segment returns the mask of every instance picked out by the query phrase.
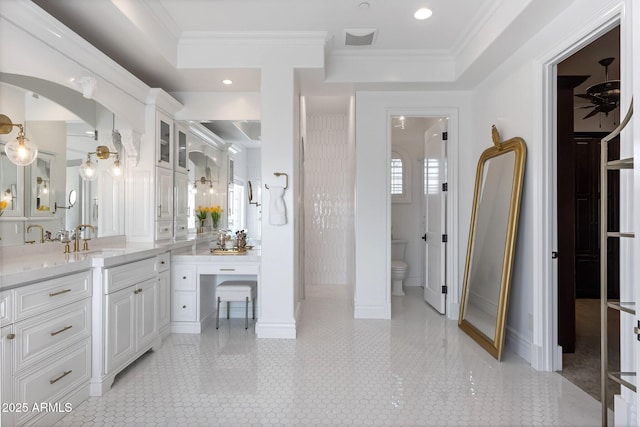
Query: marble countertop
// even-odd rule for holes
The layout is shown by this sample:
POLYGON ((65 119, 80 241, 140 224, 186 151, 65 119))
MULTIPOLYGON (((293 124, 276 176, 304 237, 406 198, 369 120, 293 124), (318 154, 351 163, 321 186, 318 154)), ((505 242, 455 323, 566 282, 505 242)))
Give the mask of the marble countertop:
POLYGON ((172 261, 180 262, 201 263, 259 263, 261 258, 261 248, 255 248, 247 250, 246 254, 226 254, 222 255, 212 254, 209 248, 196 248, 189 251, 185 251, 178 253, 172 255, 172 261))
POLYGON ((194 246, 195 239, 150 243, 128 243, 121 239, 106 239, 96 239, 90 250, 67 254, 63 254, 63 246, 59 243, 49 243, 11 248, 5 248, 0 259, 0 290, 5 290, 63 275, 89 269, 93 267, 109 267, 134 261, 154 256, 168 250, 187 251, 194 246))

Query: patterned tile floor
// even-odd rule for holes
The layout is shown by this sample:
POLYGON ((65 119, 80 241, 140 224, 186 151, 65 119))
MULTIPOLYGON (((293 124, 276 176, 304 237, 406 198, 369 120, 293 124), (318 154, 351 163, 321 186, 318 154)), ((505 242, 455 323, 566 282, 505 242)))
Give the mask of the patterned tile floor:
POLYGON ((497 362, 457 328, 457 323, 439 315, 425 304, 418 288, 410 289, 406 297, 393 297, 393 320, 354 320, 345 287, 309 287, 296 340, 257 340, 251 329, 244 331, 244 319, 221 320, 220 330, 210 327, 201 335, 173 334, 159 350, 145 355, 117 377, 112 389, 101 398, 90 398, 59 422, 60 426, 114 425, 209 426, 325 425, 438 426, 600 426, 600 406, 596 400, 556 373, 537 372, 517 356, 507 353, 503 362, 497 362))

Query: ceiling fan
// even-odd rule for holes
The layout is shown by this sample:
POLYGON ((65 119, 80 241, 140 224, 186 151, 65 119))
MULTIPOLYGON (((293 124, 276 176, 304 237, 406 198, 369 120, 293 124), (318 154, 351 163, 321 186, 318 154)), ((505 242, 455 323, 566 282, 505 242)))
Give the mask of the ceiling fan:
POLYGON ((615 59, 611 57, 602 59, 598 62, 605 68, 605 81, 600 83, 595 84, 587 88, 585 94, 577 94, 576 96, 590 101, 593 105, 578 107, 584 109, 589 108, 593 108, 583 119, 589 118, 599 113, 603 113, 608 117, 608 113, 619 107, 620 89, 620 80, 608 80, 608 68, 615 59))

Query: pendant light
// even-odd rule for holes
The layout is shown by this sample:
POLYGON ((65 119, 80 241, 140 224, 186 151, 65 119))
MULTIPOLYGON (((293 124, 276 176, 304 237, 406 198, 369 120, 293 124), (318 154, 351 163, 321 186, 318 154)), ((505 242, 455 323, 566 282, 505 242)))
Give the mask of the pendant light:
POLYGON ((5 152, 9 160, 13 163, 19 166, 26 166, 32 163, 37 158, 38 148, 30 142, 24 135, 24 128, 22 124, 15 124, 5 115, 0 114, 0 134, 9 134, 14 126, 18 127, 19 131, 16 140, 8 142, 5 146, 5 152))

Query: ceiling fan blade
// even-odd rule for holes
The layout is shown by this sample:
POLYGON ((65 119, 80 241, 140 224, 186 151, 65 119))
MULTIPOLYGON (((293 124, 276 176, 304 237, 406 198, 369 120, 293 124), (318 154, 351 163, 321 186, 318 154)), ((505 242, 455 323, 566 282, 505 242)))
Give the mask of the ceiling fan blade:
POLYGON ((583 119, 591 118, 590 117, 594 116, 600 112, 596 109, 594 109, 585 116, 584 115, 583 119))

